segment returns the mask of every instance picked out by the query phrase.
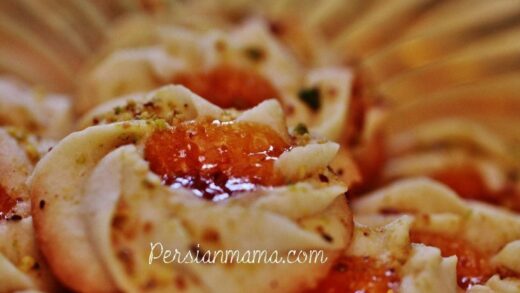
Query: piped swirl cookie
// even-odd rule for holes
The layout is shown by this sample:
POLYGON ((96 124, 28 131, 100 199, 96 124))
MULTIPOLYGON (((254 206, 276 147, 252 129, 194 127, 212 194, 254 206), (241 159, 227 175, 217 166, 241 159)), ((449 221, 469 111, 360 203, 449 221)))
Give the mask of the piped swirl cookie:
MULTIPOLYGON (((447 117, 420 123, 411 123, 404 128, 386 134, 385 145, 385 154, 387 158, 381 172, 384 181, 416 176, 428 176, 444 183, 456 191, 461 197, 473 199, 508 208, 516 211, 520 210, 520 186, 517 174, 519 169, 515 135, 504 133, 508 131, 497 131, 488 125, 471 119, 447 117)), ((388 125, 395 125, 397 118, 389 119, 388 125)))
POLYGON ((409 236, 413 221, 411 217, 402 216, 380 225, 367 226, 356 222, 352 243, 344 252, 340 258, 336 261, 327 275, 318 286, 307 292, 362 292, 379 293, 396 292, 409 293, 420 292, 425 293, 448 292, 457 292, 456 277, 456 257, 442 257, 439 248, 413 243, 409 236))
POLYGON ((34 234, 32 218, 30 212, 30 201, 29 190, 26 182, 34 167, 47 145, 35 137, 21 130, 10 127, 11 128, 0 128, 0 256, 0 292, 12 292, 26 290, 37 290, 56 291, 60 288, 52 276, 46 263, 38 249, 34 234))
POLYGON ((505 286, 515 290, 503 292, 514 292, 520 288, 520 272, 518 264, 520 233, 520 218, 517 214, 486 204, 461 199, 451 190, 445 186, 430 179, 420 178, 399 181, 365 196, 354 202, 353 207, 357 221, 370 225, 382 225, 407 213, 413 220, 410 237, 412 242, 421 243, 439 248, 444 256, 457 256, 457 282, 460 288, 472 290, 482 290, 486 286, 505 286))
POLYGON ((81 291, 113 292, 119 290, 127 292, 215 291, 238 292, 245 290, 263 292, 267 290, 289 292, 313 287, 326 273, 334 261, 349 244, 352 233, 352 219, 344 195, 346 188, 327 167, 339 148, 337 144, 314 139, 307 134, 288 133, 280 103, 271 99, 247 111, 223 110, 180 86, 168 86, 152 92, 128 108, 122 107, 115 116, 113 111, 97 112, 98 124, 72 134, 61 141, 36 167, 31 182, 34 218, 38 241, 53 270, 61 281, 74 290, 81 291), (287 255, 290 250, 322 250, 328 261, 321 263, 284 264, 260 263, 249 264, 233 263, 206 264, 169 262, 159 248, 177 250, 181 253, 226 250, 249 251, 257 249, 287 255))
POLYGON ((149 25, 153 41, 146 40, 146 46, 124 47, 114 51, 97 61, 86 71, 78 93, 78 111, 84 113, 102 102, 125 95, 141 92, 145 92, 170 83, 183 85, 207 100, 223 108, 248 109, 268 99, 276 99, 281 102, 290 126, 294 127, 299 123, 305 123, 311 132, 331 140, 339 140, 348 113, 350 96, 352 75, 349 69, 342 67, 326 67, 306 68, 269 30, 266 23, 256 20, 251 20, 234 29, 224 30, 215 29, 202 31, 169 25, 149 25))
POLYGON ((6 77, 0 77, 0 126, 14 126, 25 130, 40 136, 52 139, 59 139, 66 135, 72 128, 72 119, 71 114, 72 106, 69 100, 64 96, 56 94, 49 94, 40 89, 30 87, 22 82, 6 77))

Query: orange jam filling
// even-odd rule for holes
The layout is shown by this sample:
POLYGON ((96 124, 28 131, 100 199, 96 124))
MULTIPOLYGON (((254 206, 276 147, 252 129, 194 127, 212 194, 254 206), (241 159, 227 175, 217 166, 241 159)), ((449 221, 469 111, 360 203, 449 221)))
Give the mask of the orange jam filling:
POLYGON ((235 108, 239 110, 247 109, 255 106, 267 99, 278 98, 278 93, 271 83, 265 78, 254 72, 226 65, 221 65, 207 72, 189 73, 184 73, 176 76, 173 80, 174 83, 183 85, 202 97, 223 108, 235 108))
POLYGON ((151 170, 162 177, 165 184, 175 187, 184 187, 192 189, 199 196, 206 199, 215 201, 225 199, 236 193, 253 190, 259 186, 274 186, 283 184, 282 178, 274 172, 274 161, 286 150, 290 147, 274 130, 267 126, 246 122, 226 122, 203 120, 197 121, 184 122, 174 126, 170 129, 157 131, 150 136, 145 145, 145 158, 150 164, 151 170))
POLYGON ((14 208, 16 204, 16 200, 10 197, 2 186, 0 184, 0 220, 5 219, 9 213, 14 208))
POLYGON ((470 167, 462 167, 458 168, 452 168, 448 170, 443 170, 432 175, 433 178, 449 186, 462 197, 488 201, 492 200, 491 193, 486 186, 477 170, 470 167))
POLYGON ((464 166, 440 171, 432 175, 433 178, 447 185, 455 191, 462 197, 486 202, 492 204, 502 206, 516 211, 520 211, 520 194, 516 192, 513 186, 506 186, 503 190, 497 191, 490 190, 486 185, 482 178, 481 174, 473 167, 469 166, 464 166))
POLYGON ((314 289, 310 292, 347 293, 353 292, 380 293, 397 292, 400 283, 400 279, 395 269, 390 268, 380 263, 374 259, 366 257, 344 256, 339 259, 333 267, 326 278, 314 289))
POLYGON ((411 242, 421 243, 439 248, 443 257, 456 255, 458 259, 457 266, 457 279, 459 287, 466 289, 470 288, 475 285, 484 283, 494 274, 498 271, 490 265, 490 256, 467 243, 466 241, 452 237, 440 235, 436 233, 424 232, 411 232, 411 242))

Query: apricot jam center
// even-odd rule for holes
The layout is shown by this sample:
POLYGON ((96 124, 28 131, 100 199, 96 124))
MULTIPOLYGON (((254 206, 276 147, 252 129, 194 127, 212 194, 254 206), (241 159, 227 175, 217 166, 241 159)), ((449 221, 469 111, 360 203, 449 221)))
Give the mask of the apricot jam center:
POLYGON ((432 174, 433 178, 447 185, 454 190, 463 198, 473 199, 508 208, 518 212, 520 212, 520 193, 518 193, 512 185, 506 185, 506 187, 498 191, 494 191, 487 187, 482 177, 475 167, 471 166, 463 166, 444 170, 432 174))
POLYGON ((443 257, 455 255, 458 257, 457 268, 457 279, 459 287, 467 289, 475 285, 485 283, 496 271, 491 265, 489 261, 489 255, 476 249, 464 240, 445 236, 434 233, 424 232, 418 232, 416 231, 410 234, 412 242, 421 243, 439 248, 443 257))
POLYGON ((274 172, 274 161, 286 150, 290 147, 274 130, 267 126, 246 122, 224 122, 204 120, 198 121, 183 122, 170 129, 157 131, 150 136, 145 145, 145 159, 149 161, 151 170, 162 177, 164 183, 173 187, 184 187, 192 189, 199 197, 215 201, 225 199, 236 193, 253 190, 259 186, 275 186, 283 183, 282 178, 274 172))
POLYGON ((396 292, 399 286, 400 278, 395 270, 386 266, 371 258, 365 257, 345 256, 340 258, 332 268, 327 277, 314 289, 309 292, 348 293, 360 292, 371 293, 379 293, 396 292))
POLYGON ((221 65, 207 72, 189 73, 178 74, 173 80, 174 83, 180 84, 185 86, 197 94, 203 97, 213 103, 223 108, 235 108, 239 110, 247 109, 255 106, 266 99, 278 98, 278 93, 271 83, 265 78, 254 72, 226 65, 221 65))
POLYGON ((0 220, 5 219, 9 213, 14 207, 16 204, 16 200, 10 197, 2 186, 0 184, 0 220))

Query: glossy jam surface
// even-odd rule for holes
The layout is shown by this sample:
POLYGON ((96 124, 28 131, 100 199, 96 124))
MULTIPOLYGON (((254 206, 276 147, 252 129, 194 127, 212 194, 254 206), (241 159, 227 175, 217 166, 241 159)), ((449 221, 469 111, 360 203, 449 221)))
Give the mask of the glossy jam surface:
POLYGON ((464 240, 445 236, 434 233, 422 232, 413 232, 411 235, 411 242, 421 243, 439 248, 443 257, 455 255, 458 257, 457 268, 457 279, 459 287, 466 289, 478 284, 484 283, 496 272, 490 263, 489 255, 480 251, 464 240))
POLYGON ((2 186, 0 184, 0 220, 5 219, 11 210, 15 207, 16 203, 16 200, 10 197, 2 186))
POLYGON ((320 292, 339 293, 352 293, 356 292, 375 293, 381 293, 396 292, 399 286, 400 278, 395 270, 386 266, 371 258, 361 257, 346 256, 340 258, 332 268, 328 276, 320 283, 318 287, 309 292, 316 293, 320 292))
POLYGON ((235 108, 241 110, 247 109, 255 106, 265 100, 273 98, 278 98, 278 93, 271 83, 265 78, 254 72, 226 65, 221 65, 207 72, 190 73, 186 73, 178 75, 173 79, 174 83, 181 84, 213 103, 223 108, 235 108))
POLYGON ((208 121, 204 120, 185 122, 177 125, 170 129, 156 131, 147 141, 145 147, 145 159, 149 161, 151 170, 162 177, 165 184, 175 187, 184 187, 192 189, 197 195, 209 200, 221 200, 239 192, 253 190, 258 186, 275 186, 283 183, 281 178, 274 171, 274 161, 286 150, 290 147, 276 132, 267 126, 245 122, 230 122, 208 121))

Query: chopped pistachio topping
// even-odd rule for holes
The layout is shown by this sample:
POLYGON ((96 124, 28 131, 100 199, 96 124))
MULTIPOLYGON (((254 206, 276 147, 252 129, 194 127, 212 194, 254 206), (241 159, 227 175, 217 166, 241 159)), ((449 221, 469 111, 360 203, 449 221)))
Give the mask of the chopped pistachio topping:
POLYGON ((295 127, 293 131, 294 131, 294 134, 298 135, 302 135, 310 133, 309 132, 307 126, 303 123, 298 123, 295 127))
POLYGON ((298 96, 299 94, 299 99, 307 105, 310 109, 314 111, 318 111, 320 109, 321 105, 321 100, 320 91, 318 87, 312 87, 310 88, 304 88, 299 91, 298 96))
POLYGON ((18 143, 24 150, 27 156, 32 163, 37 163, 41 157, 41 154, 37 146, 40 142, 40 138, 36 137, 37 136, 31 134, 25 130, 15 127, 6 127, 5 129, 10 136, 15 139, 18 143))
MULTIPOLYGON (((166 103, 160 99, 155 98, 150 101, 143 104, 137 103, 132 100, 128 101, 126 105, 116 107, 110 112, 98 115, 92 118, 92 123, 95 125, 102 123, 111 123, 136 119, 139 120, 146 120, 163 119, 170 124, 178 115, 182 114, 182 111, 179 111, 173 103, 166 103)), ((189 106, 185 105, 183 111, 189 106)))
POLYGON ((114 108, 114 114, 118 115, 122 112, 122 108, 119 106, 118 106, 114 108))
POLYGON ((154 120, 154 123, 157 128, 161 130, 163 130, 167 128, 168 126, 167 122, 163 119, 158 119, 154 120))
POLYGON ((36 260, 32 257, 28 255, 27 255, 23 257, 22 257, 21 261, 19 265, 19 269, 24 272, 27 272, 34 267, 35 267, 36 264, 36 260))
POLYGON ((248 47, 244 49, 244 53, 246 56, 248 58, 253 61, 258 62, 263 60, 264 58, 265 60, 266 55, 265 51, 263 49, 256 47, 248 47))

